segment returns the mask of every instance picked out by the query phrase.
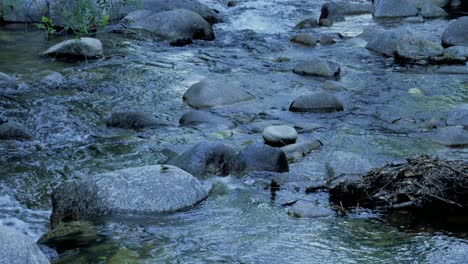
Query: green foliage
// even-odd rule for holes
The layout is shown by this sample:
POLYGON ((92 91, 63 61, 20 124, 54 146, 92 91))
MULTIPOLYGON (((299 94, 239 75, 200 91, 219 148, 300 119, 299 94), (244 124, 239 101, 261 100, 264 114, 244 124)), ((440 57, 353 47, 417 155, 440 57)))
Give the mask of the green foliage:
POLYGON ((41 19, 41 23, 35 25, 40 29, 41 29, 45 30, 47 36, 52 34, 56 33, 55 26, 51 18, 44 16, 41 19))

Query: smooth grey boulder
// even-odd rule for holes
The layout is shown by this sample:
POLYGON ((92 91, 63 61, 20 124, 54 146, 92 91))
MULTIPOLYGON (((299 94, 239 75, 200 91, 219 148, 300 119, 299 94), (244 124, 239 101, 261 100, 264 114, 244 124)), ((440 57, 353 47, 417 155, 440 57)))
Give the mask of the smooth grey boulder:
POLYGON ((447 115, 447 125, 452 126, 461 126, 468 127, 468 104, 464 104, 450 111, 447 115))
POLYGON ((415 1, 409 0, 375 0, 374 5, 374 17, 403 17, 414 16, 418 15, 418 10, 415 1))
POLYGON ((4 226, 0 224, 0 263, 11 264, 46 264, 50 263, 46 256, 44 254, 38 247, 33 239, 9 227, 4 226))
POLYGON ((290 106, 289 111, 296 112, 302 112, 323 113, 343 111, 343 106, 341 102, 332 94, 325 92, 316 92, 311 94, 302 96, 299 97, 292 102, 290 106))
POLYGON ((108 127, 113 127, 127 129, 137 129, 152 128, 160 126, 165 124, 160 122, 150 115, 143 112, 137 111, 129 111, 127 112, 114 112, 107 118, 106 123, 108 127))
POLYGON ((326 217, 335 215, 335 212, 331 209, 319 204, 315 201, 302 200, 298 200, 292 207, 288 209, 288 215, 298 218, 315 218, 326 217))
POLYGON ((15 122, 9 121, 8 122, 1 124, 0 125, 0 140, 8 140, 27 141, 32 140, 33 138, 32 134, 20 124, 15 122))
POLYGON ((309 140, 311 141, 301 142, 285 146, 281 148, 285 153, 290 164, 291 163, 297 161, 301 159, 306 156, 314 150, 319 149, 323 144, 321 141, 317 140, 309 140))
POLYGON ((252 95, 246 92, 240 83, 233 81, 228 82, 219 80, 215 80, 205 79, 193 85, 184 93, 183 98, 184 102, 190 106, 199 109, 215 107, 216 106, 229 105, 255 99, 252 95))
POLYGON ((401 41, 397 43, 395 57, 401 60, 406 61, 410 61, 423 60, 442 55, 444 51, 443 47, 439 44, 425 39, 421 39, 417 37, 411 37, 409 36, 402 39, 401 41))
POLYGON ((198 14, 192 11, 184 9, 175 9, 172 10, 155 13, 149 10, 139 10, 131 12, 124 18, 122 23, 129 29, 136 30, 144 30, 167 40, 188 39, 186 38, 192 39, 211 40, 215 39, 215 34, 210 24, 198 14))
POLYGON ((421 15, 425 18, 436 18, 449 16, 448 15, 446 11, 440 7, 437 6, 430 3, 426 3, 428 4, 424 4, 421 10, 421 15))
POLYGON ((450 23, 447 28, 444 32, 442 38, 442 43, 447 46, 468 46, 468 16, 464 16, 450 23))
POLYGON ((85 37, 86 38, 81 38, 68 40, 61 42, 49 48, 44 54, 45 55, 55 57, 63 57, 77 59, 83 59, 98 58, 103 56, 103 50, 101 41, 97 39, 85 37))
POLYGON ((180 155, 170 160, 168 164, 176 166, 186 171, 199 178, 206 178, 210 176, 228 176, 235 168, 237 166, 236 153, 232 148, 221 143, 209 142, 200 142, 180 155))
POLYGON ((284 152, 280 148, 276 148, 260 143, 255 143, 250 145, 241 151, 238 155, 237 160, 239 165, 237 169, 237 174, 244 174, 253 171, 263 171, 278 172, 280 173, 289 171, 289 166, 287 158, 284 152))
POLYGON ((274 147, 281 147, 287 145, 293 144, 296 142, 298 135, 297 131, 292 127, 284 125, 278 125, 276 126, 270 126, 265 128, 262 134, 263 138, 264 139, 266 144, 267 144, 274 147))
POLYGON ((327 156, 327 160, 325 164, 325 170, 326 174, 329 179, 343 175, 359 175, 367 173, 373 167, 371 163, 366 159, 356 154, 348 152, 341 151, 337 151, 332 153, 327 156))
POLYGON ((334 62, 326 60, 320 59, 312 59, 307 61, 301 62, 294 67, 293 72, 299 75, 310 76, 329 77, 327 78, 334 77, 339 77, 340 73, 340 65, 334 62))
POLYGON ((307 46, 314 46, 316 45, 318 40, 311 35, 306 33, 302 33, 295 35, 290 41, 295 43, 307 46))
POLYGON ((467 60, 468 60, 468 46, 453 46, 446 48, 444 51, 444 58, 454 61, 459 61, 463 62, 467 60))
POLYGON ((334 2, 328 2, 322 5, 320 19, 318 20, 324 19, 328 19, 334 21, 339 21, 344 20, 344 16, 349 15, 355 15, 359 14, 372 13, 373 9, 372 4, 368 3, 355 3, 347 1, 342 1, 338 2, 332 1, 334 2))
POLYGON ((153 165, 119 170, 91 176, 78 180, 65 182, 53 191, 52 200, 52 210, 51 223, 53 228, 62 222, 76 221, 88 217, 118 215, 124 216, 133 215, 149 215, 173 212, 192 207, 206 198, 207 192, 197 179, 186 171, 170 165, 153 165))
POLYGON ((456 126, 451 126, 440 128, 437 130, 432 139, 435 142, 448 147, 467 147, 468 145, 468 130, 464 127, 460 125, 456 126))
MULTIPOLYGON (((212 9, 196 0, 139 0, 136 5, 132 5, 120 8, 119 11, 122 17, 131 12, 137 9, 145 9, 150 10, 155 13, 177 9, 186 9, 196 13, 202 17, 211 24, 214 24, 222 21, 219 15, 212 9)), ((118 7, 116 5, 116 10, 118 7)), ((121 0, 118 2, 122 2, 121 0)))
POLYGON ((371 37, 365 48, 376 52, 381 53, 387 56, 393 56, 397 50, 398 44, 402 42, 411 36, 411 32, 405 29, 397 28, 398 29, 382 30, 371 33, 371 37))
POLYGON ((235 124, 227 119, 211 113, 206 111, 196 110, 191 110, 183 114, 179 121, 180 124, 184 126, 192 125, 205 124, 217 124, 225 126, 229 128, 231 128, 235 126, 235 124))

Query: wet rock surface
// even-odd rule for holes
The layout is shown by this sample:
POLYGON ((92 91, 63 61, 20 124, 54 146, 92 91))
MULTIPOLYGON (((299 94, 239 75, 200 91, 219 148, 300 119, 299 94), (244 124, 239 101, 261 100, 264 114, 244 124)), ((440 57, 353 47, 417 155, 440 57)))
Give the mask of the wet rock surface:
POLYGON ((103 50, 101 41, 97 39, 91 38, 81 38, 69 40, 59 43, 49 48, 44 54, 45 55, 53 57, 62 57, 74 59, 83 59, 81 60, 103 57, 103 50))
POLYGON ((43 264, 50 263, 46 257, 41 251, 32 238, 28 237, 21 233, 9 227, 4 226, 0 224, 0 260, 5 263, 17 264, 30 263, 39 264, 43 264))
POLYGON ((325 113, 343 111, 343 106, 341 102, 333 95, 329 93, 325 92, 318 92, 311 94, 302 96, 294 100, 291 104, 289 110, 293 112, 302 112, 321 113, 325 113))
POLYGON ((56 226, 61 222, 75 221, 87 217, 109 215, 151 215, 178 211, 195 205, 207 197, 206 191, 197 179, 190 174, 176 167, 167 165, 154 165, 120 170, 92 176, 81 180, 64 183, 55 190, 52 197, 53 207, 51 219, 52 227, 56 226))

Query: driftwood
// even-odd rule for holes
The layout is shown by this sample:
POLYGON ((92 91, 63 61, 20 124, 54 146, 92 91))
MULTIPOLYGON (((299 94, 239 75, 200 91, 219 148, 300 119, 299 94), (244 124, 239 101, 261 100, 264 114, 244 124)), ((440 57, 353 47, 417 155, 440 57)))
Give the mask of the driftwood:
POLYGON ((419 156, 409 159, 403 163, 388 164, 380 168, 371 171, 358 180, 341 182, 330 188, 330 201, 341 208, 363 207, 372 209, 395 210, 403 209, 408 210, 434 210, 468 213, 468 163, 464 161, 450 161, 428 156, 419 156))

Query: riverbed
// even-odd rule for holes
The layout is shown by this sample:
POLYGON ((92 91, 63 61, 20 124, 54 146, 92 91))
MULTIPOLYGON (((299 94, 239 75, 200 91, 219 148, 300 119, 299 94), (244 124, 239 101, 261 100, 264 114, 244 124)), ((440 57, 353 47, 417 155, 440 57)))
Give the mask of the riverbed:
MULTIPOLYGON (((438 66, 401 66, 365 49, 366 41, 355 36, 372 29, 408 26, 419 34, 439 40, 448 23, 444 18, 413 24, 399 20, 376 20, 369 14, 348 17, 330 27, 315 28, 306 32, 334 37, 337 41, 335 45, 301 46, 288 41, 295 33, 292 27, 306 18, 318 18, 323 1, 291 0, 259 0, 239 1, 237 6, 229 9, 224 1, 206 0, 202 2, 218 10, 225 21, 214 26, 216 40, 210 42, 200 41, 186 47, 175 47, 143 37, 98 33, 95 37, 103 41, 106 59, 76 63, 49 59, 40 55, 44 50, 70 36, 46 38, 34 25, 7 25, 0 28, 0 71, 15 76, 26 84, 18 90, 1 96, 0 108, 3 115, 23 123, 34 135, 33 142, 0 141, 0 223, 12 226, 38 240, 49 228, 51 190, 63 181, 117 169, 167 162, 169 151, 178 153, 201 141, 218 141, 239 149, 254 142, 263 142, 261 131, 267 125, 286 124, 300 129, 300 141, 319 139, 324 146, 290 165, 290 171, 308 177, 312 183, 320 184, 325 178, 325 163, 329 154, 338 151, 357 153, 376 167, 393 160, 420 154, 429 154, 449 159, 468 159, 467 148, 448 148, 432 141, 433 130, 427 127, 427 122, 444 118, 447 112, 468 101, 468 75, 438 73, 438 66), (182 95, 193 84, 205 78, 244 82, 256 100, 215 108, 210 111, 237 123, 235 129, 215 125, 197 126, 179 126, 179 117, 191 108, 183 102, 182 95), (341 64, 340 83, 345 89, 333 92, 343 103, 345 112, 316 114, 289 112, 288 107, 297 96, 320 90, 325 79, 295 75, 291 70, 297 62, 317 57, 329 59, 341 64), (169 125, 156 128, 136 131, 106 127, 105 120, 111 112, 129 110, 146 111, 169 125), (67 78, 67 87, 47 88, 39 82, 50 71, 58 71, 67 78)), ((282 202, 304 196, 304 193, 280 192, 274 202, 270 192, 230 175, 216 180, 222 187, 193 209, 169 215, 131 219, 95 219, 92 224, 105 239, 65 252, 57 262, 93 263, 106 262, 120 252, 121 257, 144 263, 396 263, 464 263, 468 258, 468 246, 465 233, 422 227, 412 230, 389 224, 378 215, 369 212, 312 219, 300 219, 289 216, 282 202)), ((327 193, 309 194, 303 198, 322 203, 328 200, 327 193)))

